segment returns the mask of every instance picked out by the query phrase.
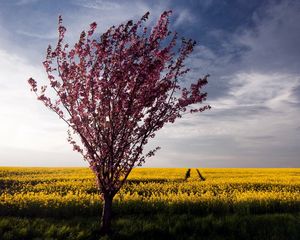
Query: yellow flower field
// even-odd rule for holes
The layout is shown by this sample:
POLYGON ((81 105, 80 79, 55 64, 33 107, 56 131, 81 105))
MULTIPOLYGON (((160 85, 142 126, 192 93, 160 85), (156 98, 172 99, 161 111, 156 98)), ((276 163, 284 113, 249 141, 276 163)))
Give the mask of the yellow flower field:
MULTIPOLYGON (((129 177, 128 181, 114 199, 114 208, 121 212, 157 211, 166 210, 174 212, 194 212, 198 214, 219 213, 270 213, 295 212, 300 210, 300 169, 199 169, 206 181, 200 179, 195 169, 191 169, 191 176, 184 180, 187 169, 157 168, 138 168, 133 170, 129 177)), ((29 216, 62 216, 85 215, 95 216, 100 215, 101 201, 92 172, 85 168, 10 168, 0 167, 0 215, 29 216)))

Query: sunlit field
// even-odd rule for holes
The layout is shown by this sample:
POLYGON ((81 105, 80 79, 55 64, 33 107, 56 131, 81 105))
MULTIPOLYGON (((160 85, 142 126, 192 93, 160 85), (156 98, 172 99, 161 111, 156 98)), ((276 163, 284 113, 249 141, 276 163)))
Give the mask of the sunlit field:
MULTIPOLYGON (((300 239, 300 169, 197 169, 191 169, 190 176, 186 174, 188 169, 140 168, 133 170, 127 182, 116 196, 114 200, 114 214, 112 239, 300 239)), ((101 212, 102 202, 95 184, 94 176, 89 169, 81 168, 9 168, 1 167, 0 172, 0 239, 99 239, 99 220, 101 212)))

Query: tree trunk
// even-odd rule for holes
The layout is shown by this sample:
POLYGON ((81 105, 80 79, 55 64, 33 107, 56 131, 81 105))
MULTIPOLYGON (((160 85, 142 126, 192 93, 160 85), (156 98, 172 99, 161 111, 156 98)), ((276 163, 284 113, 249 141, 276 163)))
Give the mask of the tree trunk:
POLYGON ((104 196, 104 200, 102 213, 101 226, 101 234, 104 235, 109 234, 111 230, 112 209, 112 204, 113 196, 110 195, 105 193, 104 196))

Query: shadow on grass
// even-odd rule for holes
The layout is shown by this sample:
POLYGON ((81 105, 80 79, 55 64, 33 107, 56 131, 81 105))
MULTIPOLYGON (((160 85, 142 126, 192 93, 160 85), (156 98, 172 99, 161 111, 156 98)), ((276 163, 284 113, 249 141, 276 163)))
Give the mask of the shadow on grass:
POLYGON ((97 218, 75 218, 62 220, 51 218, 28 218, 6 217, 0 218, 0 239, 4 240, 13 239, 59 239, 86 240, 105 239, 118 240, 116 239, 140 240, 195 239, 264 239, 283 240, 287 239, 294 240, 300 239, 300 213, 295 214, 278 214, 256 215, 230 215, 220 216, 210 215, 203 217, 188 214, 174 215, 158 214, 146 216, 139 215, 117 216, 113 222, 113 233, 109 236, 101 237, 99 233, 99 222, 97 218))
MULTIPOLYGON (((114 201, 113 208, 114 214, 118 216, 129 215, 157 215, 161 214, 174 215, 186 214, 204 217, 210 214, 218 215, 220 216, 234 214, 240 214, 244 215, 255 214, 290 213, 300 212, 300 202, 284 202, 275 200, 270 202, 254 201, 254 200, 236 203, 231 201, 224 201, 217 199, 216 200, 196 202, 187 201, 185 202, 169 203, 165 201, 157 201, 153 202, 138 200, 118 201, 114 201)), ((101 213, 102 205, 100 201, 90 203, 86 205, 81 204, 79 201, 65 202, 60 202, 58 205, 56 201, 49 202, 46 206, 40 201, 31 201, 20 207, 19 202, 0 204, 0 216, 33 217, 49 217, 63 219, 68 219, 74 217, 97 217, 101 213)))

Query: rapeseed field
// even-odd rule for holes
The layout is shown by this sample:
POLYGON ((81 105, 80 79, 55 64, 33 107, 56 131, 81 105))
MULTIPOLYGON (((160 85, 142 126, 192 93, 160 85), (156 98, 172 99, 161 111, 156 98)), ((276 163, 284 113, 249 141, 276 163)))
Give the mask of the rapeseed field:
MULTIPOLYGON (((140 218, 142 223, 145 216, 152 216, 153 228, 158 221, 162 221, 165 227, 160 236, 165 239, 164 235, 167 229, 167 238, 173 236, 175 240, 184 235, 172 234, 172 226, 180 221, 190 221, 191 225, 199 226, 211 218, 215 222, 217 218, 223 219, 219 224, 230 221, 236 222, 248 216, 261 219, 265 217, 267 222, 271 219, 283 219, 288 218, 284 224, 294 222, 285 228, 299 228, 300 196, 300 169, 197 169, 191 169, 187 177, 188 169, 158 168, 136 168, 131 173, 127 182, 116 196, 114 200, 114 212, 117 217, 115 224, 127 224, 140 218), (202 217, 200 222, 194 220, 202 217), (188 219, 182 220, 186 215, 188 219), (177 216, 177 221, 172 217, 177 216)), ((16 225, 29 221, 33 221, 37 219, 45 219, 68 221, 68 219, 81 218, 91 219, 100 217, 102 201, 96 186, 94 176, 88 168, 24 168, 0 167, 0 237, 2 231, 3 239, 16 239, 13 234, 7 235, 7 231, 12 233, 17 230, 1 230, 1 218, 4 225, 6 220, 17 221, 16 225)), ((194 236, 193 232, 206 231, 203 227, 199 229, 189 229, 192 239, 202 239, 194 236)), ((91 239, 88 234, 81 237, 70 237, 67 233, 65 239, 91 239)), ((297 239, 299 231, 295 232, 286 239, 297 239)), ((49 239, 63 239, 57 235, 49 233, 49 239)), ((26 236, 35 236, 33 232, 21 235, 21 239, 26 239, 26 236)), ((281 230, 284 232, 276 235, 284 238, 287 230, 281 230)), ((147 220, 148 224, 151 229, 151 221, 147 220)), ((149 239, 144 237, 135 239, 149 239)))

